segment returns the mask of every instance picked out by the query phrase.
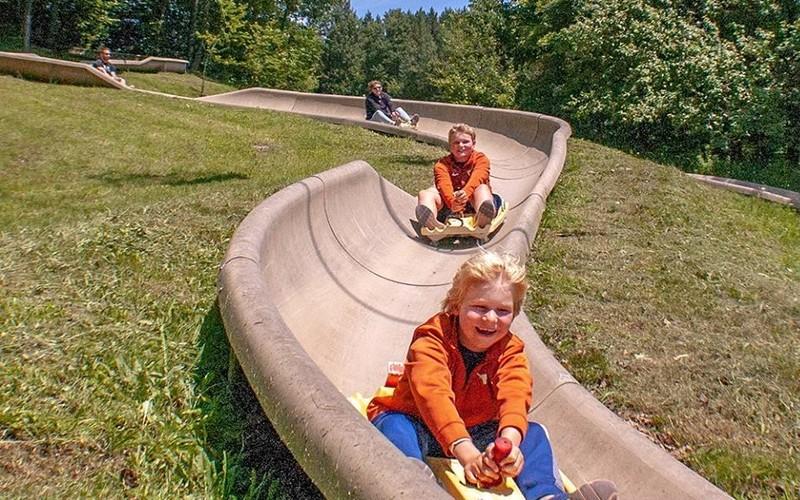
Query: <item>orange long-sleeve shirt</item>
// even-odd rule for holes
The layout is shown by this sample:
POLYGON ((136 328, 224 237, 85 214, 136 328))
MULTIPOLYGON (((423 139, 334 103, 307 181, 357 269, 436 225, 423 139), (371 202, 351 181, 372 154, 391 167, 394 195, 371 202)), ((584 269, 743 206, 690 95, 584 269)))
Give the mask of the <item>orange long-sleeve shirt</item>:
POLYGON ((462 164, 457 163, 451 154, 439 159, 434 167, 434 175, 435 185, 445 205, 451 209, 455 196, 455 191, 463 189, 468 199, 472 199, 473 191, 481 184, 489 184, 490 174, 490 162, 486 155, 477 151, 473 151, 468 160, 462 164))
POLYGON ((499 429, 510 426, 518 428, 524 437, 528 425, 527 416, 532 400, 532 380, 522 340, 510 333, 491 346, 483 359, 467 377, 464 361, 458 347, 457 317, 440 312, 415 330, 407 355, 404 371, 392 396, 372 398, 366 410, 370 421, 385 411, 397 411, 421 418, 447 454, 452 443, 459 439, 470 437, 466 428, 493 420, 499 420, 499 429))

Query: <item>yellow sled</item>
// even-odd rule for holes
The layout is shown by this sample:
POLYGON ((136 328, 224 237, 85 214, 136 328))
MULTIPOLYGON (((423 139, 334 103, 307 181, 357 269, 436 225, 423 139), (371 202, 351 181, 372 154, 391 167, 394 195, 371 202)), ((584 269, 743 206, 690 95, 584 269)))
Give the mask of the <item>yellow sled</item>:
POLYGON ((477 226, 475 214, 451 215, 444 221, 445 227, 441 228, 430 229, 426 227, 421 227, 421 234, 435 243, 445 238, 471 237, 483 241, 488 240, 490 235, 494 233, 502 224, 506 217, 508 209, 507 203, 497 195, 500 200, 499 207, 495 216, 490 223, 482 228, 477 226))

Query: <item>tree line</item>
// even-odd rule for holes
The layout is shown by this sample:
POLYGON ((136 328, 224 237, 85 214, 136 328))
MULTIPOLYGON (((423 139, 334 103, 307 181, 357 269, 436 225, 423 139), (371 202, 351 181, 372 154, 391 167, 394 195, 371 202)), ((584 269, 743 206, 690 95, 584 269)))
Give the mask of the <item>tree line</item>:
POLYGON ((26 15, 31 19, 30 38, 35 47, 59 52, 78 46, 89 50, 105 43, 118 52, 188 58, 195 70, 240 87, 255 86, 362 96, 369 80, 380 79, 394 97, 521 109, 556 115, 570 121, 578 135, 700 172, 738 177, 800 190, 800 4, 795 0, 472 0, 466 9, 437 12, 391 10, 381 16, 357 17, 347 0, 0 0, 0 34, 6 40, 23 37, 26 15))

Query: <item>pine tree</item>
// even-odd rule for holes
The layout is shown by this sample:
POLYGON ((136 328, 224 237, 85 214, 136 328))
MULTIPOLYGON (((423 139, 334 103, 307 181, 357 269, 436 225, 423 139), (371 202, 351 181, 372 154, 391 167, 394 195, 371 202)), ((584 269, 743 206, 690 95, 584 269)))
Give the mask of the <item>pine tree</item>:
POLYGON ((319 91, 325 93, 348 95, 358 95, 363 94, 364 83, 366 78, 363 72, 365 57, 365 53, 361 39, 360 24, 349 3, 349 1, 335 10, 332 19, 332 25, 324 44, 321 60, 322 69, 320 78, 319 91))

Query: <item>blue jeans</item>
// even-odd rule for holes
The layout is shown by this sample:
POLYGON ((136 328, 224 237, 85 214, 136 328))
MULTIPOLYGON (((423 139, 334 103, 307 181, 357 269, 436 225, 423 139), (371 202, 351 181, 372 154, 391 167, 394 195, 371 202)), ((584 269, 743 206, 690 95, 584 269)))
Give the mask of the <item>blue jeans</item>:
MULTIPOLYGON (((566 500, 568 496, 564 493, 560 477, 546 430, 542 425, 529 421, 529 428, 520 446, 524 459, 523 469, 515 480, 526 499, 538 499, 547 495, 553 495, 556 500, 566 500)), ((372 422, 385 436, 407 456, 421 460, 426 456, 445 456, 435 438, 422 421, 406 414, 397 412, 384 412, 372 422)), ((468 431, 475 445, 479 450, 483 450, 496 438, 498 422, 491 421, 471 427, 468 431)))
MULTIPOLYGON (((370 120, 381 123, 394 124, 394 120, 383 112, 379 110, 375 111, 370 120)), ((400 116, 401 120, 405 122, 411 122, 411 117, 406 113, 402 107, 398 107, 394 109, 400 116)))

